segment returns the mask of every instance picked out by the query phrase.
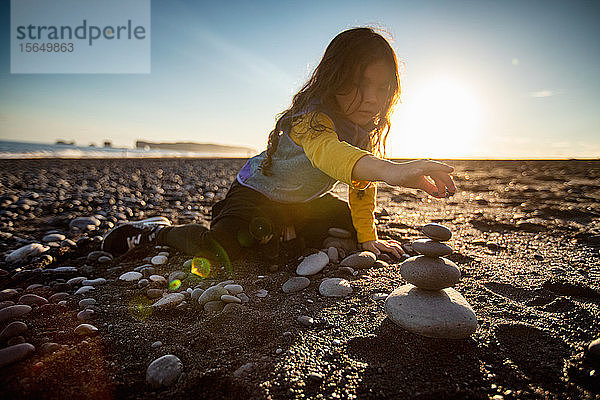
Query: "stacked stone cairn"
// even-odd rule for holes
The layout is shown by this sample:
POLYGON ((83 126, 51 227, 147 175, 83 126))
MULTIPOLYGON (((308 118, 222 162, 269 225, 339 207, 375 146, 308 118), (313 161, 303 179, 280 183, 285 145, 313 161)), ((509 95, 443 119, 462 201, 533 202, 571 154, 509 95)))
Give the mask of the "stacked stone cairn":
POLYGON ((460 279, 460 271, 456 264, 443 257, 452 253, 453 249, 443 242, 449 240, 452 235, 450 230, 443 225, 431 223, 424 226, 420 229, 430 239, 420 239, 412 243, 412 249, 422 255, 408 258, 400 266, 400 272, 402 276, 408 283, 397 288, 388 297, 385 302, 385 311, 388 317, 396 324, 409 331, 423 336, 436 338, 459 339, 467 338, 477 329, 477 318, 473 310, 466 300, 459 292, 452 288, 460 279))

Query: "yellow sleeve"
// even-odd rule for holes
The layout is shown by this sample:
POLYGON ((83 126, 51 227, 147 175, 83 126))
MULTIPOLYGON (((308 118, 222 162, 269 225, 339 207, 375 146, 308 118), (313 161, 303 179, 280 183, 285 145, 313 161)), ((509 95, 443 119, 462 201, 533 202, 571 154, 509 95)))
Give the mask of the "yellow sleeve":
POLYGON ((321 113, 315 118, 317 122, 328 128, 317 135, 311 135, 308 115, 292 127, 290 137, 297 145, 301 146, 314 167, 318 168, 330 176, 349 185, 349 203, 353 224, 357 232, 357 239, 359 243, 377 239, 374 213, 376 202, 376 186, 374 182, 352 180, 352 171, 356 162, 363 156, 371 153, 339 140, 334 129, 334 125, 330 118, 321 113))
POLYGON ((335 131, 333 121, 323 113, 319 113, 316 118, 316 122, 321 124, 327 128, 318 134, 312 134, 310 124, 310 114, 308 114, 293 126, 290 133, 290 138, 298 145, 302 147, 311 164, 336 180, 346 183, 351 187, 361 188, 366 186, 368 182, 358 182, 352 180, 352 171, 356 162, 362 157, 371 153, 354 146, 350 144, 339 140, 335 131))

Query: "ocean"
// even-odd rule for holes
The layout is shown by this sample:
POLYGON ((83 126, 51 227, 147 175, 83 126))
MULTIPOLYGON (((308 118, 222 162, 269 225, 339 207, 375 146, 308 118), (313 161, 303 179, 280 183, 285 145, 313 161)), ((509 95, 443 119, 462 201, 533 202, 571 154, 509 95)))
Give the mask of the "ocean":
POLYGON ((53 144, 22 142, 0 140, 0 159, 16 159, 55 158, 177 158, 181 157, 190 158, 248 158, 254 154, 240 153, 193 152, 169 150, 155 149, 149 149, 101 147, 91 147, 62 144, 53 144))

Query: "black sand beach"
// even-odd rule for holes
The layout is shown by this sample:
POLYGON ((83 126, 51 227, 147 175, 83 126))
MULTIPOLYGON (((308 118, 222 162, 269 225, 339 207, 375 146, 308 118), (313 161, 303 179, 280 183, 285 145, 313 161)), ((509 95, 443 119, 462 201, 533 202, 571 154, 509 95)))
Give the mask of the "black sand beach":
MULTIPOLYGON (((457 194, 449 200, 437 200, 415 191, 379 185, 378 231, 381 237, 407 242, 422 237, 418 227, 436 221, 451 228, 454 253, 448 257, 460 266, 463 275, 457 287, 477 313, 479 327, 469 340, 426 339, 403 330, 386 318, 382 300, 372 300, 375 293, 389 293, 404 282, 395 265, 359 270, 355 276, 331 264, 312 278, 309 288, 286 295, 281 286, 294 273, 298 260, 272 265, 251 258, 233 265, 230 279, 243 286, 250 302, 223 312, 207 312, 190 298, 173 309, 152 311, 146 288, 119 280, 120 275, 142 265, 165 249, 138 248, 118 259, 101 262, 88 255, 100 248, 100 237, 120 219, 136 220, 161 214, 176 223, 209 223, 211 206, 222 197, 245 160, 237 159, 49 160, 0 160, 0 289, 5 290, 0 301, 17 301, 27 292, 49 299, 54 293, 67 292, 62 303, 55 299, 16 319, 25 322, 28 329, 10 343, 30 342, 36 350, 26 358, 0 369, 0 398, 125 398, 273 399, 386 398, 567 399, 600 398, 600 361, 587 352, 587 345, 600 336, 600 161, 449 161, 456 169, 457 194), (170 387, 154 388, 146 382, 146 369, 153 360, 170 353, 180 358, 184 372, 170 387), (70 239, 38 256, 10 264, 3 255, 29 243, 39 243, 50 230, 70 239), (341 299, 322 297, 317 288, 324 277, 341 277, 350 280, 354 293, 341 299), (81 336, 73 332, 80 323, 78 302, 85 297, 95 298, 94 313, 88 322, 99 329, 94 335, 81 336), (107 279, 85 295, 74 294, 81 284, 66 282, 76 277, 107 279), (100 225, 89 231, 69 228, 74 218, 99 215, 100 225), (302 314, 314 318, 314 324, 305 327, 296 320, 302 314)), ((168 263, 156 266, 156 274, 166 276, 182 268, 188 256, 169 249, 168 263)), ((219 281, 187 274, 179 286, 163 290, 184 293, 187 288, 206 287, 219 281)), ((0 330, 12 320, 0 323, 0 330)))

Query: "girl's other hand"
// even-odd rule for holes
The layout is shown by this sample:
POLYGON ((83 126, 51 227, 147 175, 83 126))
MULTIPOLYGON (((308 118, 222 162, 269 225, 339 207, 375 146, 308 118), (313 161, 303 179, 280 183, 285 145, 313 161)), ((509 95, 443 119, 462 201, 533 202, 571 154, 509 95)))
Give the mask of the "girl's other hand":
POLYGON ((450 173, 454 171, 453 167, 440 162, 429 160, 417 160, 404 163, 396 164, 397 167, 392 169, 389 179, 387 183, 398 186, 423 190, 430 195, 439 198, 449 197, 455 194, 456 188, 450 173))
POLYGON ((380 255, 382 251, 393 254, 397 259, 403 259, 402 255, 406 254, 402 248, 401 243, 395 240, 374 240, 365 242, 358 244, 364 250, 370 251, 377 255, 380 255))

